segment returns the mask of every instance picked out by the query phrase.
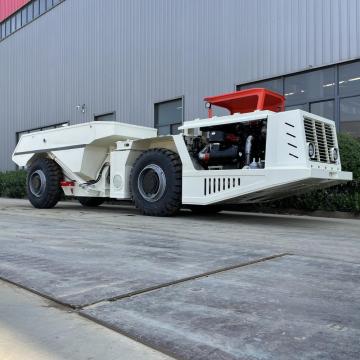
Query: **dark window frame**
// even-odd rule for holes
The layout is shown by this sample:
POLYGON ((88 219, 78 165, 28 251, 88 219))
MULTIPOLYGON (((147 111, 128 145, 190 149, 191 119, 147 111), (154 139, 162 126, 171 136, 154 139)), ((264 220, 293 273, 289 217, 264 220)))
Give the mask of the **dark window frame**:
POLYGON ((116 115, 116 111, 108 111, 110 112, 101 113, 97 113, 93 114, 93 121, 103 121, 98 119, 97 118, 113 115, 115 120, 114 120, 115 122, 117 117, 116 115))
MULTIPOLYGON (((312 101, 308 103, 309 107, 308 106, 309 112, 313 112, 311 111, 311 107, 313 104, 317 104, 325 102, 333 102, 333 117, 331 118, 335 118, 336 116, 336 108, 335 110, 336 104, 336 99, 334 98, 330 98, 328 99, 312 101)), ((316 114, 315 112, 312 113, 316 114)))
MULTIPOLYGON (((341 108, 340 103, 341 105, 341 100, 343 100, 353 98, 355 97, 360 98, 360 93, 356 95, 349 95, 341 97, 339 97, 339 115, 340 129, 341 132, 341 125, 342 125, 340 117, 341 115, 341 108)), ((359 138, 360 138, 360 136, 355 136, 359 138)), ((345 120, 344 122, 346 122, 345 120)))
MULTIPOLYGON (((163 100, 154 102, 153 109, 154 113, 153 114, 153 120, 154 128, 159 129, 161 126, 157 122, 157 106, 171 102, 181 100, 182 107, 181 114, 181 121, 180 126, 184 123, 185 119, 185 96, 183 95, 163 100)), ((176 125, 180 123, 171 123, 162 126, 169 126, 171 130, 173 125, 176 125)), ((170 134, 168 135, 171 135, 171 131, 170 134)))

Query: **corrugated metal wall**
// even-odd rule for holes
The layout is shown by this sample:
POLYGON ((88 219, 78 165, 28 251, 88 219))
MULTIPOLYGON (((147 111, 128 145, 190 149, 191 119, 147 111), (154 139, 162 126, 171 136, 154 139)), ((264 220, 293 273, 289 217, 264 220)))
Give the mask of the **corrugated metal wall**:
POLYGON ((15 145, 15 132, 66 121, 73 123, 92 120, 94 114, 116 111, 117 120, 153 126, 154 116, 154 102, 185 96, 185 120, 205 115, 202 97, 233 90, 235 85, 264 78, 360 57, 360 1, 356 0, 105 0, 67 0, 0 43, 0 169, 14 168, 9 155, 15 145), (76 104, 86 104, 87 109, 85 115, 76 110, 76 104))

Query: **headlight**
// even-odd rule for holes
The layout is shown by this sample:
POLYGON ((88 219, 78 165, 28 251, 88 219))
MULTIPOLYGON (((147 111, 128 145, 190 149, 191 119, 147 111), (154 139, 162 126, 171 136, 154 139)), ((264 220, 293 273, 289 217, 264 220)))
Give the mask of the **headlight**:
POLYGON ((312 142, 308 143, 308 151, 310 159, 315 159, 316 157, 316 152, 314 143, 310 143, 312 142))
POLYGON ((331 162, 336 163, 339 158, 339 152, 337 148, 331 148, 330 151, 330 158, 331 162))

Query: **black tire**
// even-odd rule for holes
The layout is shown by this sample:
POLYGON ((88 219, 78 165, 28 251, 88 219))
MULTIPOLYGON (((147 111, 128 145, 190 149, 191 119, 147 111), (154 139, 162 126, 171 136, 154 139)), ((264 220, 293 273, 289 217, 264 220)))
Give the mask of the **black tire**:
POLYGON ((203 214, 206 215, 215 214, 221 212, 223 209, 224 208, 220 205, 207 205, 205 206, 201 205, 191 205, 187 207, 195 214, 199 214, 199 215, 203 214))
POLYGON ((133 202, 138 209, 145 215, 154 216, 169 216, 173 215, 180 209, 181 205, 182 177, 182 166, 178 154, 166 149, 151 149, 140 155, 133 166, 130 177, 130 184, 133 202))
POLYGON ((105 200, 105 198, 97 197, 78 197, 77 199, 83 207, 97 207, 103 204, 105 200))
POLYGON ((31 204, 36 208, 47 209, 52 208, 57 204, 61 197, 63 192, 59 182, 63 179, 62 170, 56 162, 47 158, 39 158, 28 168, 26 185, 28 197, 31 204))

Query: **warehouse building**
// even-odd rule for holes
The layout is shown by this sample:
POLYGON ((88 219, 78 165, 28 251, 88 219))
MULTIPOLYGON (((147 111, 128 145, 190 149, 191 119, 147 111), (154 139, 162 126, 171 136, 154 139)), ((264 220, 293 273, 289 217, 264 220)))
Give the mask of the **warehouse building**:
POLYGON ((205 96, 254 87, 265 87, 286 95, 287 109, 300 108, 335 120, 339 129, 360 137, 360 1, 355 0, 85 0, 0 0, 0 170, 14 169, 11 154, 19 137, 23 133, 94 120, 112 120, 157 127, 160 134, 177 133, 177 128, 183 121, 206 116, 203 100, 205 96))

